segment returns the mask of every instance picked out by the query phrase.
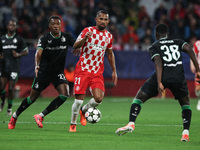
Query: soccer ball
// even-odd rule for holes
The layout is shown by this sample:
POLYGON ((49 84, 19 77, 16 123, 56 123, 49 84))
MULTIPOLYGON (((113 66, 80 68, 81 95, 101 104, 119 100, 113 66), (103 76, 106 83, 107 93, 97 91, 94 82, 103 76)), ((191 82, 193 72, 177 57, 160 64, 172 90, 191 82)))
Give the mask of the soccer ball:
POLYGON ((101 113, 99 109, 91 107, 91 108, 88 109, 85 114, 85 117, 89 123, 96 123, 100 121, 101 117, 101 113))

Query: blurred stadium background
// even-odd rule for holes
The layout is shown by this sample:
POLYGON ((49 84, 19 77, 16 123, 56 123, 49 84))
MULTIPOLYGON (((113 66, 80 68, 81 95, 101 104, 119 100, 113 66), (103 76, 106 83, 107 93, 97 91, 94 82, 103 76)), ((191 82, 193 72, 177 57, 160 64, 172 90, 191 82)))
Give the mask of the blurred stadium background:
MULTIPOLYGON (((106 9, 110 15, 110 22, 107 29, 114 35, 113 49, 116 57, 116 63, 119 80, 117 86, 113 87, 111 80, 111 68, 109 67, 107 59, 105 57, 105 71, 104 73, 106 89, 106 96, 134 96, 139 88, 154 71, 154 66, 148 55, 147 48, 155 41, 154 34, 154 28, 157 23, 165 23, 170 27, 169 36, 183 39, 193 46, 195 41, 200 38, 200 0, 129 0, 125 1, 117 0, 0 0, 0 35, 6 34, 6 23, 12 18, 16 19, 18 23, 17 33, 25 39, 30 51, 28 55, 21 58, 21 70, 18 82, 16 86, 16 91, 18 91, 17 97, 28 97, 34 75, 34 58, 37 40, 41 35, 48 31, 48 17, 52 15, 59 15, 62 19, 62 31, 71 33, 76 38, 84 27, 96 25, 94 19, 97 11, 101 9, 106 9)), ((191 73, 190 68, 190 62, 189 57, 185 54, 183 54, 185 72, 191 97, 195 97, 194 88, 194 74, 191 73)), ((71 49, 69 49, 66 61, 66 67, 73 62, 74 66, 79 59, 71 53, 71 49)), ((42 94, 43 97, 51 97, 57 95, 57 93, 51 84, 42 94)), ((165 96, 172 97, 171 92, 167 91, 165 96)))

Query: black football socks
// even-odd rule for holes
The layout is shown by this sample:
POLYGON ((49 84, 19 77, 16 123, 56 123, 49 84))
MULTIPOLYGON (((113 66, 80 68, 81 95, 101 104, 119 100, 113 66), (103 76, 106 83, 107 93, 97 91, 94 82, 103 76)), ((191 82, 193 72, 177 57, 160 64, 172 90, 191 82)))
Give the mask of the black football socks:
POLYGON ((28 97, 24 99, 21 104, 18 108, 16 112, 17 117, 18 116, 26 109, 33 103, 30 98, 31 97, 28 97))
POLYGON ((183 128, 189 130, 191 120, 192 112, 191 107, 189 105, 186 105, 182 106, 182 114, 183 124, 183 128))
POLYGON ((0 93, 1 95, 2 105, 6 104, 5 103, 6 94, 6 90, 4 90, 0 93))
POLYGON ((142 101, 138 99, 134 99, 133 101, 130 109, 129 122, 135 122, 136 119, 139 114, 141 109, 142 101))
POLYGON ((67 99, 69 97, 62 95, 60 95, 52 101, 42 113, 42 117, 46 116, 46 115, 60 107, 67 99))

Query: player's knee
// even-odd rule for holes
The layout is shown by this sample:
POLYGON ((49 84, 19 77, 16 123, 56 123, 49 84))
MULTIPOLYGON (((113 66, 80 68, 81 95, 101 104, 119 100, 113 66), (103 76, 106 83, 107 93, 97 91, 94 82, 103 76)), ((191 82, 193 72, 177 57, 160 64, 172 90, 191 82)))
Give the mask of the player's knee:
POLYGON ((180 99, 179 100, 180 105, 182 106, 186 105, 190 105, 190 102, 189 95, 185 96, 184 98, 180 99))
POLYGON ((70 96, 70 94, 68 90, 64 90, 58 94, 68 97, 70 96))
POLYGON ((63 96, 68 97, 70 96, 69 92, 62 94, 63 96))
POLYGON ((94 97, 94 98, 97 103, 101 103, 103 99, 103 96, 98 96, 94 97))
POLYGON ((35 102, 37 98, 35 97, 29 97, 29 101, 32 103, 34 103, 35 102))
POLYGON ((33 104, 37 99, 38 97, 38 95, 34 94, 30 94, 29 99, 33 104))

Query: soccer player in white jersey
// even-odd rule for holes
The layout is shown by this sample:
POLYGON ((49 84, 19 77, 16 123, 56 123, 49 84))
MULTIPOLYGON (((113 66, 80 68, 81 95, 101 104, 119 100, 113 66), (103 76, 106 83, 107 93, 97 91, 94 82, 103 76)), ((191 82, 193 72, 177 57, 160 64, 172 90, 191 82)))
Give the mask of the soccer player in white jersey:
POLYGON ((74 89, 75 99, 72 108, 71 124, 68 132, 76 132, 76 127, 78 114, 80 113, 80 122, 84 127, 87 123, 85 116, 85 112, 91 107, 96 107, 102 102, 104 95, 105 90, 103 74, 104 68, 104 55, 106 50, 109 62, 109 63, 113 72, 112 75, 112 79, 115 85, 117 84, 117 74, 116 70, 114 52, 113 54, 112 47, 113 37, 111 33, 106 30, 106 26, 108 25, 109 21, 109 16, 108 12, 104 10, 98 11, 95 19, 96 23, 96 26, 87 27, 81 32, 73 46, 74 50, 74 53, 78 53, 77 52, 80 47, 80 57, 75 69, 75 73, 74 78, 75 78, 74 85, 74 89), (87 104, 81 107, 84 99, 86 90, 89 86, 90 87, 93 98, 89 100, 87 104))
MULTIPOLYGON (((195 53, 197 57, 197 60, 200 67, 200 40, 197 40, 194 44, 193 48, 195 53)), ((195 84, 195 93, 198 98, 200 98, 200 83, 199 83, 195 81, 194 80, 195 84)), ((193 73, 196 73, 196 70, 192 61, 191 62, 190 64, 191 70, 193 73)), ((197 106, 197 110, 199 110, 200 112, 200 100, 198 100, 197 106)))

